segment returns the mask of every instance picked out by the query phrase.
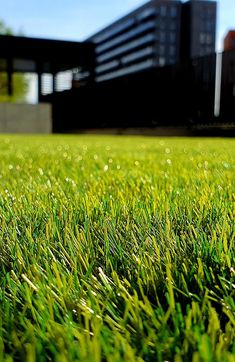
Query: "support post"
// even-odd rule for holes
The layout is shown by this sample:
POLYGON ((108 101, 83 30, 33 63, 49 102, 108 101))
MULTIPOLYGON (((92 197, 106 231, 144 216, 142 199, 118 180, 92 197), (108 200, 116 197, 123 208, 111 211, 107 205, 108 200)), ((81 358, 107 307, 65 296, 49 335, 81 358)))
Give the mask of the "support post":
POLYGON ((42 75, 39 71, 38 73, 38 101, 40 104, 42 97, 42 75))
POLYGON ((53 73, 52 76, 52 92, 55 93, 56 91, 56 73, 53 73))
POLYGON ((42 100, 42 68, 40 63, 38 63, 36 69, 37 69, 38 83, 38 102, 39 104, 42 100))
POLYGON ((7 62, 7 81, 8 95, 11 96, 13 95, 13 70, 12 59, 8 59, 7 62))

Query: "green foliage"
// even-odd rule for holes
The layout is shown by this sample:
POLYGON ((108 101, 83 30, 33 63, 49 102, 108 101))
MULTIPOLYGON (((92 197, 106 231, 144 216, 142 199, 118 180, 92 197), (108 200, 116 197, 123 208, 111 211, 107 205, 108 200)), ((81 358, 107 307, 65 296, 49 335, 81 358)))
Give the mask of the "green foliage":
POLYGON ((0 257, 0 361, 104 361, 115 362, 156 361, 235 362, 235 269, 234 265, 235 209, 234 173, 235 169, 235 140, 183 139, 168 139, 131 137, 63 136, 34 137, 0 136, 0 257))
POLYGON ((12 29, 5 24, 1 19, 0 21, 0 34, 3 35, 13 35, 13 33, 12 29))
POLYGON ((4 72, 0 72, 0 102, 23 102, 27 93, 28 89, 28 81, 25 75, 23 75, 19 73, 15 73, 13 76, 13 95, 11 96, 8 95, 7 80, 7 74, 4 72))
MULTIPOLYGON (((13 75, 13 84, 14 94, 11 96, 8 95, 7 79, 7 75, 6 72, 0 72, 0 102, 21 102, 25 100, 25 97, 28 91, 28 82, 27 78, 23 75, 18 73, 13 75)), ((0 20, 0 34, 3 35, 13 35, 13 32, 11 28, 7 26, 4 22, 0 20)))

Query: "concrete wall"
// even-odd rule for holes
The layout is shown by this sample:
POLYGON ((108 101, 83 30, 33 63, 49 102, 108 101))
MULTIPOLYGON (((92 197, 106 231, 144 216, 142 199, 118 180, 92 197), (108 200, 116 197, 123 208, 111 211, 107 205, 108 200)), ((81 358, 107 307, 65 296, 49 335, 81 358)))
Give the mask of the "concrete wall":
POLYGON ((52 133, 52 114, 51 105, 46 103, 34 105, 24 104, 4 103, 0 103, 0 133, 32 133, 47 134, 52 133))

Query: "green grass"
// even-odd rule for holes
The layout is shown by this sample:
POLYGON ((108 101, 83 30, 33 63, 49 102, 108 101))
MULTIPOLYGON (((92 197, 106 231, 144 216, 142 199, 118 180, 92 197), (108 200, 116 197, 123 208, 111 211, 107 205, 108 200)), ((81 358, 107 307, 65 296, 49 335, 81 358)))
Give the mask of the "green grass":
POLYGON ((122 361, 219 362, 231 362, 235 361, 235 182, 235 141, 228 139, 191 139, 91 136, 58 136, 38 137, 0 136, 0 361, 45 361, 118 362, 122 361))

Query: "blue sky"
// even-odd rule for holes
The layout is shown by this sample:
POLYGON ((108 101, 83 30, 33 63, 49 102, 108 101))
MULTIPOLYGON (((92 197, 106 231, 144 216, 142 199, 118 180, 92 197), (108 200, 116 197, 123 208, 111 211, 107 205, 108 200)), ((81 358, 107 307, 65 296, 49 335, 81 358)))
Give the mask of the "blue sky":
MULTIPOLYGON (((147 1, 140 0, 6 0, 0 0, 0 19, 4 20, 16 32, 22 32, 28 36, 32 36, 81 41, 82 40, 124 14, 147 1)), ((218 35, 217 48, 221 49, 222 40, 227 30, 231 28, 235 28, 235 0, 220 0, 218 3, 218 35)))

